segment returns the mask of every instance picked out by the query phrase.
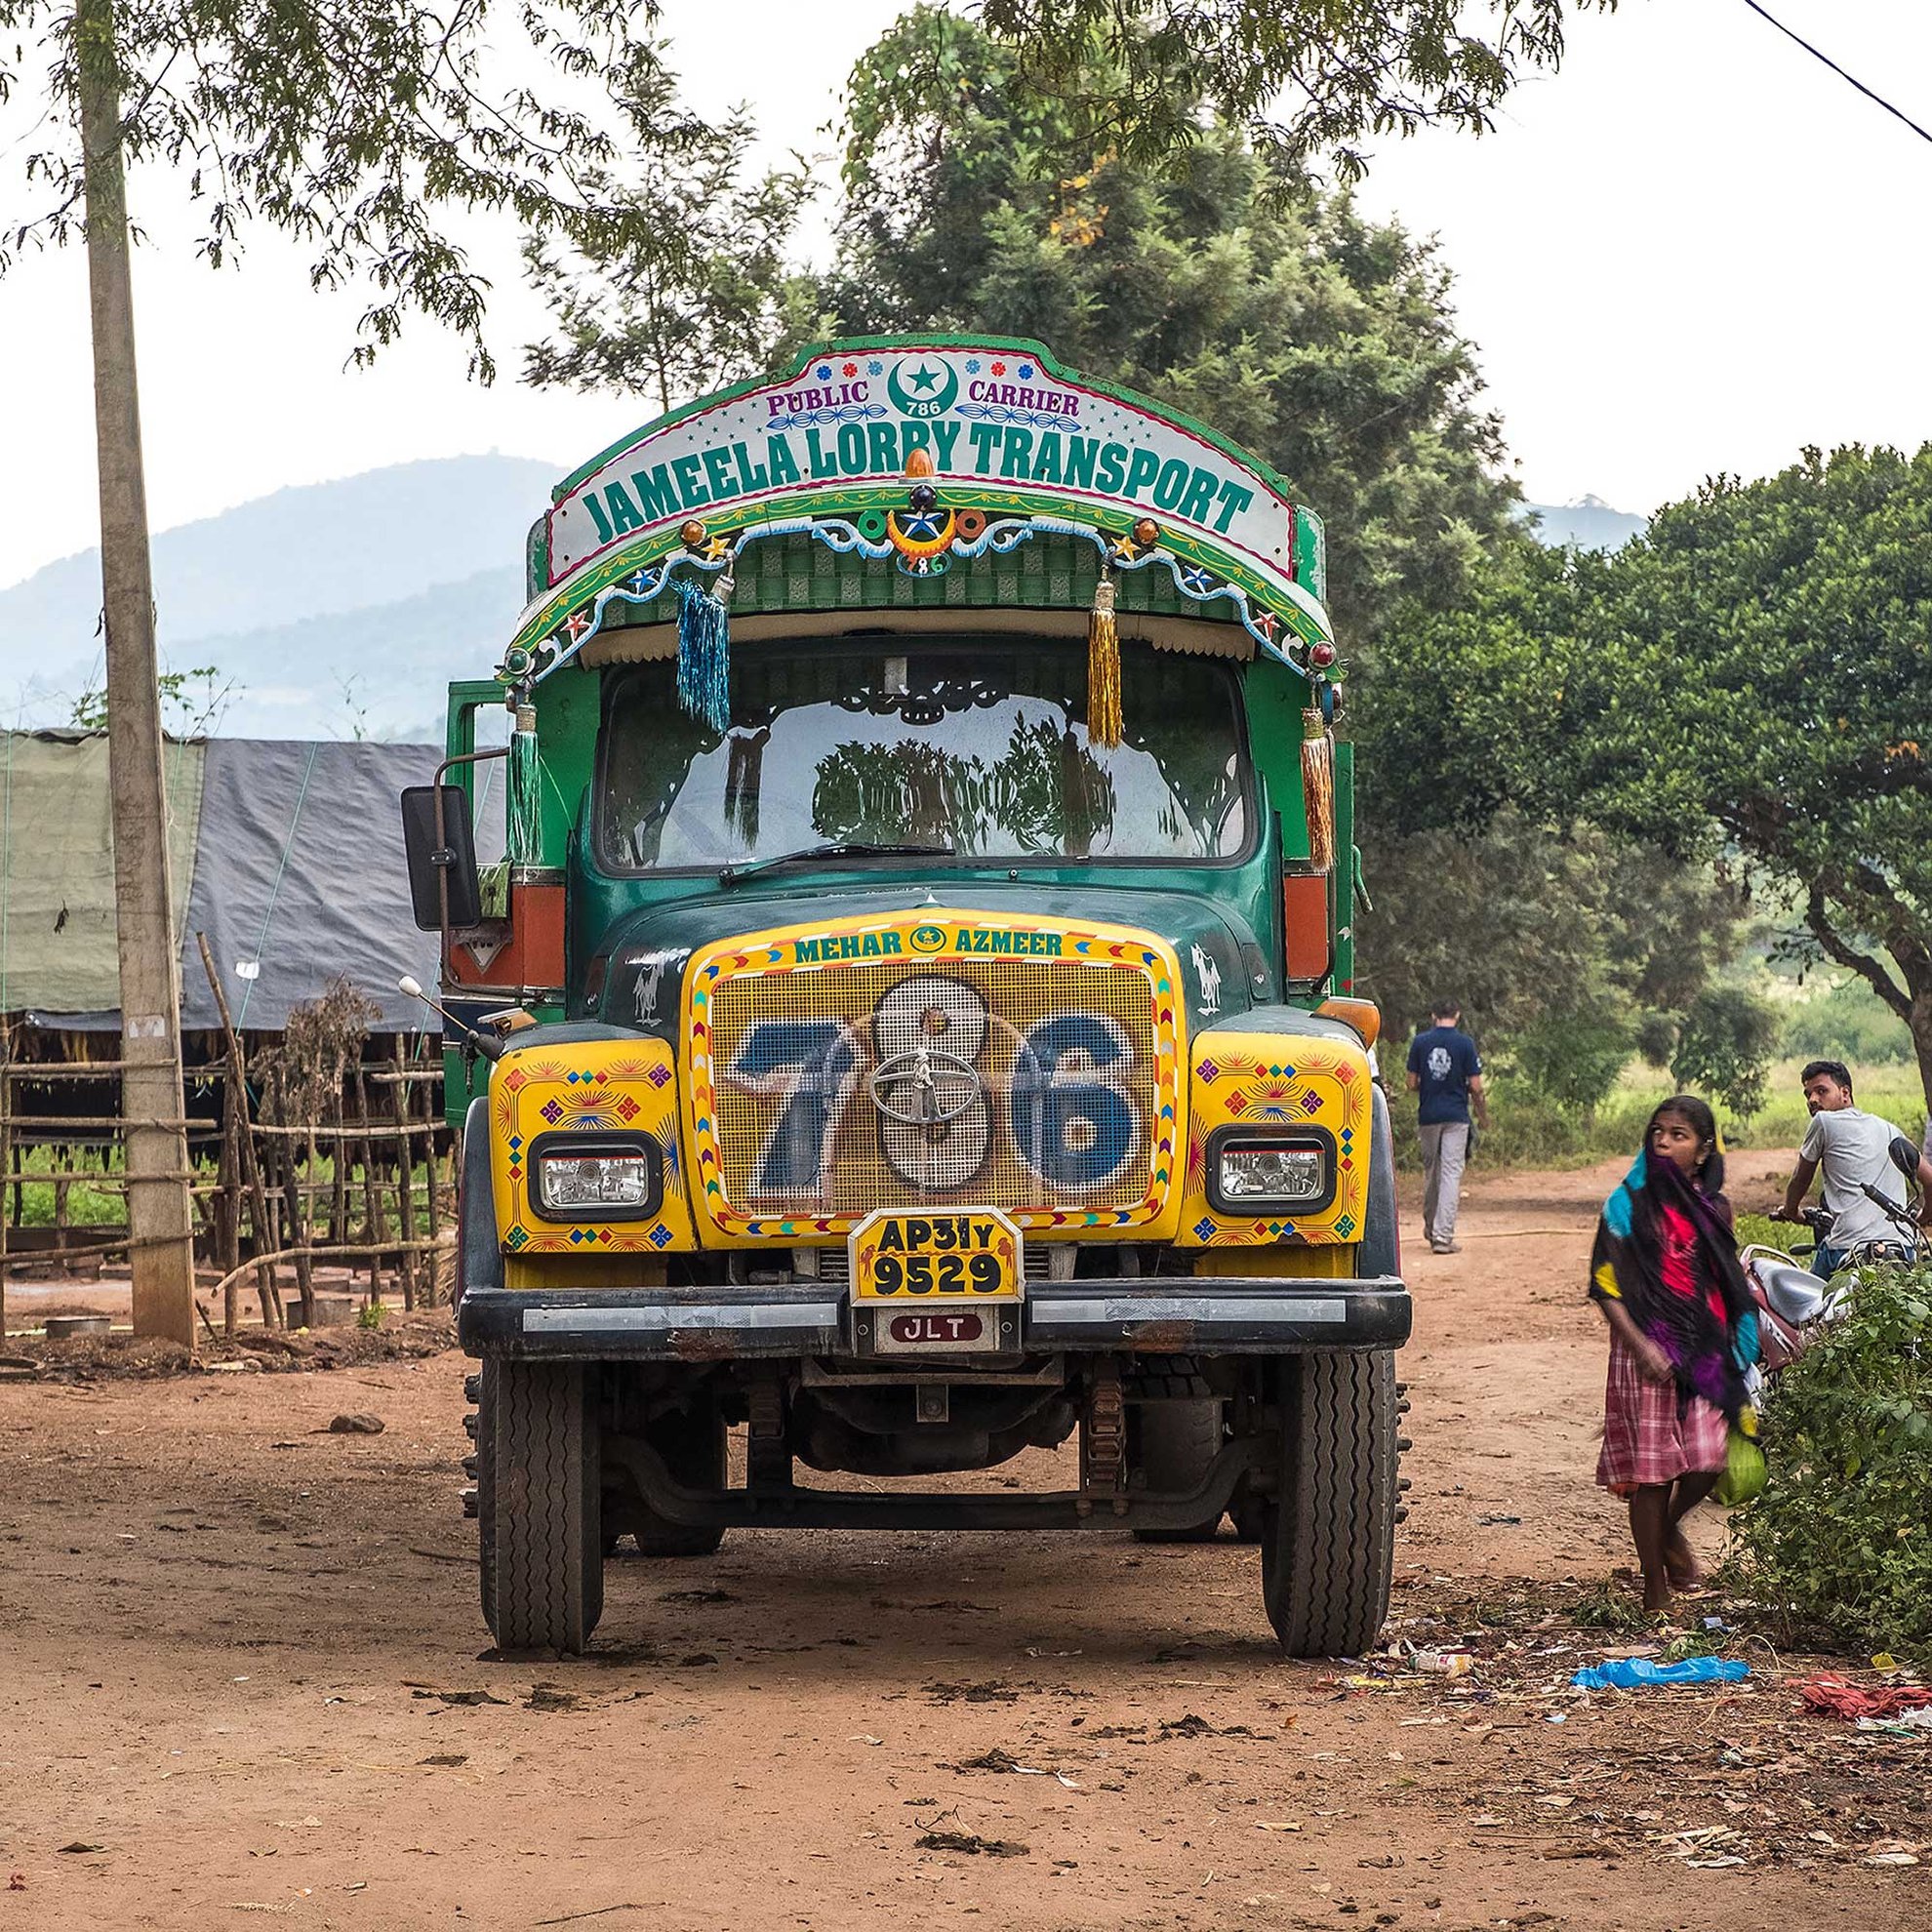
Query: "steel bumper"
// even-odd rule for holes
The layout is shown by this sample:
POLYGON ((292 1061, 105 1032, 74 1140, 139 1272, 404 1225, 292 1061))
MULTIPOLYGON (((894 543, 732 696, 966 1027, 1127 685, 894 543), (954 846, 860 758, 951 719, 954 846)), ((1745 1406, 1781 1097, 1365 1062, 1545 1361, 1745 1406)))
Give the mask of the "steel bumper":
MULTIPOLYGON (((1411 1332, 1411 1302, 1404 1282, 1396 1276, 1321 1280, 1224 1276, 1198 1279, 1098 1278, 1027 1284, 1017 1346, 1002 1353, 1086 1351, 1253 1353, 1384 1349, 1401 1347, 1411 1332)), ((675 1294, 655 1288, 559 1292, 471 1288, 458 1307, 458 1337, 466 1352, 522 1358, 664 1360, 695 1363, 864 1353, 865 1311, 856 1311, 845 1293, 801 1286, 797 1289, 704 1289, 675 1294)), ((975 1356, 936 1357, 970 1378, 975 1356)), ((913 1371, 916 1358, 897 1354, 890 1359, 913 1371)))

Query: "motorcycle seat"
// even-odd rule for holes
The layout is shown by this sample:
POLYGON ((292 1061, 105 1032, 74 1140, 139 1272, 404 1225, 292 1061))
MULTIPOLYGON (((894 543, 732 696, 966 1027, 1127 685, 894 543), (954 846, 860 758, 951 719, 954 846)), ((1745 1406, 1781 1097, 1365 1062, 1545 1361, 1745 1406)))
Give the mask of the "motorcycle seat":
POLYGON ((1759 1262, 1755 1272, 1771 1310, 1787 1322, 1802 1325, 1814 1319, 1823 1311, 1829 1293, 1829 1282, 1793 1264, 1759 1262))

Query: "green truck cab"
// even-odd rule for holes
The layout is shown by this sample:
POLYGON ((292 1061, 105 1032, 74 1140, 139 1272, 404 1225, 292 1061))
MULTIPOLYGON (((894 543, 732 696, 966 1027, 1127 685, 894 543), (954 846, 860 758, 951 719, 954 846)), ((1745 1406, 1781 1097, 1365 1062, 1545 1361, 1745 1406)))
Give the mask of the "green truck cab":
POLYGON ((646 425, 563 481, 528 543, 529 604, 494 679, 453 687, 445 773, 403 803, 419 919, 441 930, 452 1121, 463 1129, 459 1336, 470 1354, 483 1611, 501 1647, 581 1650, 600 1618, 603 1559, 626 1535, 650 1557, 704 1555, 734 1526, 1112 1530, 1169 1542, 1212 1537, 1225 1517, 1261 1550, 1265 1611, 1291 1655, 1359 1653, 1385 1619, 1401 1485, 1394 1352, 1410 1333, 1373 1007, 1351 998, 1354 882, 1349 748, 1340 738, 1320 525, 1267 468, 1199 423, 1062 369, 1037 343, 943 338, 826 344, 782 380, 735 387, 646 425), (1078 1439, 1077 1482, 1054 1494, 982 1488, 960 1475, 1078 1439), (507 787, 507 858, 478 870, 470 814, 486 772, 507 787), (479 749, 483 713, 508 705, 508 746, 479 749))

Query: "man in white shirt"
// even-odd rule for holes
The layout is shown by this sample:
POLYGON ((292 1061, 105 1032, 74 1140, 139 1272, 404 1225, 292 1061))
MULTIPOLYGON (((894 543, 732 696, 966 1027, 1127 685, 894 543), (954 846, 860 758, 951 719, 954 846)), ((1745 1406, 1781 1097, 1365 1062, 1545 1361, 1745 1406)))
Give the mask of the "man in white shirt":
MULTIPOLYGON (((1800 1078, 1811 1119, 1782 1205, 1772 1218, 1793 1221, 1815 1176, 1822 1170, 1824 1202, 1833 1217, 1829 1245, 1820 1244, 1812 1267, 1825 1276, 1844 1266, 1850 1251, 1868 1242, 1900 1242, 1904 1232, 1863 1190, 1867 1184, 1902 1208, 1906 1203, 1905 1179, 1890 1157, 1890 1144, 1901 1132, 1893 1123, 1854 1106, 1852 1077, 1844 1063, 1820 1060, 1806 1065, 1800 1078)), ((1921 1191, 1921 1216, 1932 1216, 1932 1160, 1919 1156, 1917 1177, 1921 1191)), ((1932 1237, 1932 1221, 1927 1222, 1922 1234, 1932 1237)))

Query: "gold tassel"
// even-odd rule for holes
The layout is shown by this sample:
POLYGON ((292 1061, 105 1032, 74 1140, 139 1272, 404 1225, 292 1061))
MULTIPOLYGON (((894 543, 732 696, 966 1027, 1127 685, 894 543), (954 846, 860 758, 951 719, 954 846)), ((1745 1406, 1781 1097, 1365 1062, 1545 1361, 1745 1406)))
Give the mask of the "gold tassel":
POLYGON ((1335 862, 1334 820, 1334 746, 1319 708, 1305 709, 1302 764, 1310 866, 1316 873, 1328 873, 1335 862))
POLYGON ((1123 729, 1120 657, 1114 609, 1115 585, 1104 577, 1098 585, 1090 615, 1087 712, 1089 745, 1109 748, 1120 745, 1123 729))

